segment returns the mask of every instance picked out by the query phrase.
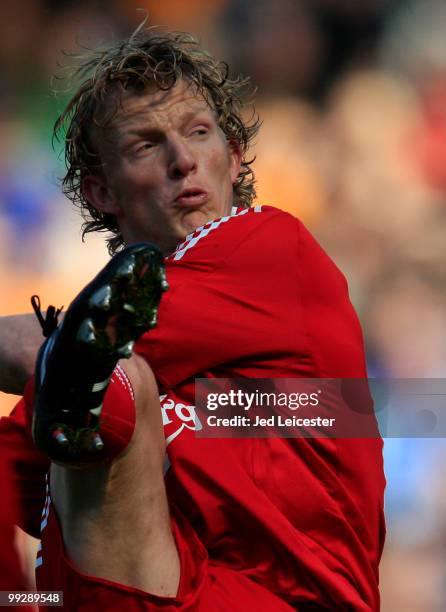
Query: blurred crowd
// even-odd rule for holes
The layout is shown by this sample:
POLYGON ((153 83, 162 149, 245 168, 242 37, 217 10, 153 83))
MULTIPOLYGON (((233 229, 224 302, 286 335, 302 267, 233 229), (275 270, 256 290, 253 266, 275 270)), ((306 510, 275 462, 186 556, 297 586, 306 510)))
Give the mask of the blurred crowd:
MULTIPOLYGON (((273 204, 302 218, 349 279, 351 296, 361 318, 366 336, 370 376, 380 378, 443 378, 446 368, 446 21, 445 0, 174 0, 24 0, 2 6, 0 48, 0 273, 1 287, 0 314, 29 311, 29 295, 39 293, 44 303, 67 304, 76 291, 100 268, 107 257, 101 238, 89 238, 81 244, 78 216, 60 193, 59 179, 64 169, 60 145, 51 141, 52 126, 68 95, 56 74, 63 72, 64 54, 130 33, 148 12, 150 23, 193 32, 211 52, 227 60, 233 71, 251 75, 258 88, 256 107, 263 123, 255 148, 259 203, 273 204)), ((441 438, 386 438, 385 454, 388 485, 386 503, 389 535, 382 566, 383 612, 434 612, 446 609, 446 485, 441 473, 446 461, 446 441, 441 438)), ((13 405, 12 397, 0 396, 0 411, 5 412, 13 405)))

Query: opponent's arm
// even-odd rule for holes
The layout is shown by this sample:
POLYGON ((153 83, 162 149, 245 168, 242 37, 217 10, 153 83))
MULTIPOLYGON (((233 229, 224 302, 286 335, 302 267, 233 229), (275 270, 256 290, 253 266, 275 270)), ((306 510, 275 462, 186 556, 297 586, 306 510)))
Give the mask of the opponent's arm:
POLYGON ((34 366, 38 350, 43 340, 42 331, 35 314, 25 314, 0 317, 0 391, 13 394, 23 395, 25 384, 34 371, 34 366))

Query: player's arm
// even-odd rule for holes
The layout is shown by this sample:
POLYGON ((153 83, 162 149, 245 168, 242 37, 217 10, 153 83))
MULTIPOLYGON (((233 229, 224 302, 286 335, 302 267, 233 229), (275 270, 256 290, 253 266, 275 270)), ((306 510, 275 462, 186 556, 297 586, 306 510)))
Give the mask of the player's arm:
POLYGON ((32 374, 38 350, 43 340, 41 328, 35 314, 16 315, 0 317, 0 391, 19 395, 23 395, 25 384, 32 374))

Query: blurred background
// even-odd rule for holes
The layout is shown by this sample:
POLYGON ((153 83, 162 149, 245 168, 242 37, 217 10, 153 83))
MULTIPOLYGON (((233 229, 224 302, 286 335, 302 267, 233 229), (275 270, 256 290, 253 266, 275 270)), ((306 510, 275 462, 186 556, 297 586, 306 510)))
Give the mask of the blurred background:
MULTIPOLYGON (((67 97, 51 91, 62 87, 51 80, 63 58, 61 51, 75 51, 78 44, 89 46, 128 34, 142 20, 138 8, 147 9, 151 23, 195 33, 212 53, 228 61, 232 70, 250 74, 258 87, 257 108, 264 123, 255 147, 259 203, 271 203, 302 218, 348 277, 352 297, 366 334, 371 377, 443 378, 446 366, 446 5, 444 0, 167 0, 23 0, 2 4, 0 52, 0 315, 30 311, 29 296, 38 292, 44 304, 65 305, 108 258, 101 238, 90 237, 82 245, 78 215, 60 193, 59 179, 63 174, 63 157, 57 142, 52 149, 51 128, 67 97)), ((445 439, 385 439, 388 537, 381 570, 383 612, 433 612, 446 610, 446 482, 442 475, 446 462, 445 439)), ((0 413, 8 413, 17 398, 0 394, 0 413)))

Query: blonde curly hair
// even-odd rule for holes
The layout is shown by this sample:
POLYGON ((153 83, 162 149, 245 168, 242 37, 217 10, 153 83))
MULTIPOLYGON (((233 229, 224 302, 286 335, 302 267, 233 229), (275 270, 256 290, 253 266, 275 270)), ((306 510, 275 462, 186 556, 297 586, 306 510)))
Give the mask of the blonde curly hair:
POLYGON ((107 239, 108 250, 112 255, 125 244, 114 216, 97 210, 86 199, 82 190, 83 178, 88 175, 101 173, 103 165, 93 141, 93 132, 95 127, 105 128, 119 110, 119 96, 113 95, 118 91, 140 92, 153 83, 161 90, 170 90, 181 78, 193 85, 215 111, 218 123, 228 141, 237 142, 242 154, 241 169, 233 188, 235 205, 243 207, 250 207, 255 197, 255 178, 251 165, 254 160, 246 157, 249 147, 259 128, 259 120, 253 109, 250 120, 243 119, 243 109, 251 103, 250 79, 240 76, 230 78, 227 64, 216 60, 207 52, 200 48, 198 41, 191 34, 176 32, 167 32, 155 27, 145 27, 144 22, 129 38, 117 44, 75 56, 76 64, 72 70, 71 78, 82 82, 55 123, 54 138, 64 141, 67 172, 62 180, 62 190, 80 210, 84 220, 82 236, 95 231, 109 232, 111 236, 107 239))

